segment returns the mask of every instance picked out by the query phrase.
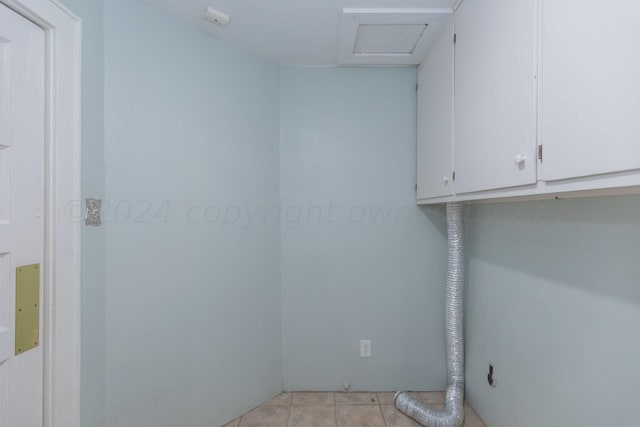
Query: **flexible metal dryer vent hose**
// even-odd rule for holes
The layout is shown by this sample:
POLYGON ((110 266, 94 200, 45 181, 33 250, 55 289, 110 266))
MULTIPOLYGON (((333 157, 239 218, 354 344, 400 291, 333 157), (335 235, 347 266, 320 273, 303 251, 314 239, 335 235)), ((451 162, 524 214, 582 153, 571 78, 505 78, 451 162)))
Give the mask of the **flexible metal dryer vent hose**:
POLYGON ((463 279, 464 275, 463 262, 463 207, 461 203, 448 203, 446 207, 447 211, 448 253, 448 267, 446 289, 446 334, 447 350, 448 384, 446 395, 446 405, 444 410, 440 410, 429 407, 415 398, 408 392, 398 392, 395 397, 395 403, 397 408, 420 424, 429 427, 460 427, 464 420, 464 347, 463 324, 463 279))

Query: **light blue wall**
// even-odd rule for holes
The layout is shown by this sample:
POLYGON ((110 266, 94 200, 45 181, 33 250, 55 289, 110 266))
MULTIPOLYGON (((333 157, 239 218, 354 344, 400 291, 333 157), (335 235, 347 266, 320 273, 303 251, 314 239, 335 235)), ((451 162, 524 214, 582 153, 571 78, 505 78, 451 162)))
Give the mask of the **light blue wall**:
MULTIPOLYGON (((283 68, 278 92, 278 68, 185 26, 138 1, 108 0, 104 18, 102 0, 63 0, 84 22, 83 57, 83 197, 106 197, 105 228, 83 228, 82 291, 82 427, 217 426, 283 389, 293 389, 336 390, 347 379, 354 389, 441 389, 445 387, 443 287, 446 251, 442 210, 414 207, 415 143, 415 71, 410 69, 283 68), (358 358, 358 340, 373 339, 373 359, 358 358), (278 148, 278 102, 282 128, 281 153, 278 148), (103 17, 106 31, 106 65, 103 59, 103 17)), ((640 196, 482 205, 467 207, 467 397, 491 427, 639 425, 634 398, 640 394, 638 327, 640 319, 640 196), (486 383, 487 363, 496 364, 498 387, 492 390, 486 383)))
POLYGON ((110 0, 105 3, 105 72, 106 254, 106 415, 108 427, 195 427, 220 425, 282 390, 279 255, 279 223, 264 213, 269 207, 275 213, 279 198, 278 151, 278 68, 189 27, 140 1, 110 0))
POLYGON ((636 410, 640 393, 640 223, 640 196, 547 201, 474 206, 467 209, 466 241, 468 266, 467 311, 467 397, 490 427, 578 426, 591 427, 605 426, 630 427, 640 425, 640 413, 636 410), (498 386, 493 390, 486 382, 488 362, 496 363, 498 386))
POLYGON ((285 388, 291 390, 341 390, 344 381, 349 381, 355 390, 442 389, 447 382, 444 349, 444 290, 446 250, 441 210, 421 209, 415 206, 416 70, 412 68, 285 68, 281 72, 281 167, 282 229, 281 260, 283 304, 283 344, 285 388), (359 339, 372 339, 373 359, 359 358, 359 339))
MULTIPOLYGON (((104 427, 105 377, 105 271, 104 267, 105 247, 105 239, 104 228, 82 227, 82 258, 81 262, 82 276, 82 341, 81 358, 82 402, 81 410, 83 427, 104 427)), ((65 5, 83 20, 82 62, 82 197, 104 198, 105 184, 104 147, 104 69, 103 34, 103 0, 61 0, 65 5)))

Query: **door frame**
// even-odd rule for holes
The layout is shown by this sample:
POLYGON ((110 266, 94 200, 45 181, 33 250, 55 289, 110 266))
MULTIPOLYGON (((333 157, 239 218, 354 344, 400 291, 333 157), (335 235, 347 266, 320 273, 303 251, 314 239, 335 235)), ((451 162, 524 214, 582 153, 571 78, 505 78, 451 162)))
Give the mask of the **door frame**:
POLYGON ((81 99, 81 20, 56 0, 0 0, 1 3, 40 26, 45 32, 45 222, 43 275, 44 283, 43 339, 44 361, 44 394, 43 409, 44 427, 80 427, 80 241, 81 189, 80 185, 81 99))

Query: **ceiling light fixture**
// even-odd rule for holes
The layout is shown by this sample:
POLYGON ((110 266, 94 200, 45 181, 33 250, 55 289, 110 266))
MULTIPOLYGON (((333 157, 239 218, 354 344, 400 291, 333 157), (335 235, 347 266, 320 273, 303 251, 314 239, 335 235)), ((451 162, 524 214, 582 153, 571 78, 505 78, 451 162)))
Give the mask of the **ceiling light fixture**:
POLYGON ((204 19, 217 25, 223 28, 227 27, 230 21, 230 17, 224 13, 212 7, 207 7, 204 15, 204 19))

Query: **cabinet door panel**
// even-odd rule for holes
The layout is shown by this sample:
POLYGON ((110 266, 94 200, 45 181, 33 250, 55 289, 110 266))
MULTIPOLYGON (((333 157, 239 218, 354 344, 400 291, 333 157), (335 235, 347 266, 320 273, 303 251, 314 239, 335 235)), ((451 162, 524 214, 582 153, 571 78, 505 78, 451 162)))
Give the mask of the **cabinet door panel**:
POLYGON ((540 121, 541 140, 544 150, 543 179, 548 181, 636 169, 640 169, 640 57, 638 53, 640 38, 640 3, 636 0, 623 0, 612 2, 589 0, 541 0, 541 61, 540 121))
POLYGON ((455 22, 457 38, 455 49, 455 100, 454 151, 455 188, 457 193, 464 193, 532 184, 536 183, 536 96, 537 92, 536 71, 536 30, 537 0, 473 0, 463 2, 456 14, 455 22))
POLYGON ((450 23, 434 43, 418 71, 418 123, 417 168, 418 174, 417 187, 418 199, 422 199, 452 195, 452 147, 453 125, 453 63, 454 59, 453 42, 453 24, 450 23))

